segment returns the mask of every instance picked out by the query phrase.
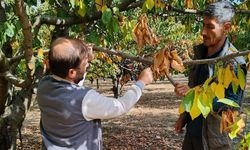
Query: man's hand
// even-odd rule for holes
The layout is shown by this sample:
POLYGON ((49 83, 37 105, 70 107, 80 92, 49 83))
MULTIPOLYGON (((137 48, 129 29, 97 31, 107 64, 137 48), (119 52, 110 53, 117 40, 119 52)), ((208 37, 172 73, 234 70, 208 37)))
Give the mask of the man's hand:
POLYGON ((141 72, 139 77, 138 80, 142 81, 145 85, 149 84, 153 81, 153 77, 152 70, 149 68, 144 69, 142 72, 141 72))
POLYGON ((177 121, 176 122, 175 127, 175 131, 178 133, 182 133, 183 132, 183 128, 186 124, 186 120, 185 122, 186 118, 185 119, 186 116, 183 112, 179 117, 177 121))
POLYGON ((175 90, 174 90, 177 96, 184 96, 189 89, 190 89, 187 85, 183 84, 177 82, 175 85, 175 90))

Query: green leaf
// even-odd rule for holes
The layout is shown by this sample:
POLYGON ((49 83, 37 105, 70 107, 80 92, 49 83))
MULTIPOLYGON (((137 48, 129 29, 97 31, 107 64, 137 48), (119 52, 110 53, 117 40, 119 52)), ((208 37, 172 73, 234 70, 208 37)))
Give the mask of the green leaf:
POLYGON ((232 130, 231 131, 229 134, 229 137, 232 139, 236 137, 238 132, 245 126, 245 124, 242 118, 240 119, 233 124, 228 127, 232 130))
POLYGON ((75 0, 70 0, 71 7, 74 8, 75 6, 75 0))
POLYGON ((142 7, 142 12, 145 13, 147 12, 146 1, 145 1, 142 7))
POLYGON ((115 7, 112 9, 114 14, 117 14, 115 15, 119 14, 119 8, 117 7, 115 7))
POLYGON ((221 98, 223 99, 219 99, 217 102, 223 103, 229 105, 229 106, 238 107, 239 108, 240 107, 237 103, 232 100, 225 98, 221 98))
POLYGON ((194 89, 189 90, 188 92, 183 99, 182 104, 184 108, 187 112, 190 112, 191 109, 193 104, 195 92, 194 89))
POLYGON ((238 86, 238 85, 233 82, 232 83, 233 93, 236 94, 237 94, 238 86))
POLYGON ((208 103, 204 101, 208 101, 206 100, 208 99, 204 100, 203 98, 203 94, 200 94, 198 98, 197 105, 198 103, 198 108, 199 108, 205 119, 210 112, 210 108, 208 103))
POLYGON ((118 19, 115 15, 115 17, 113 17, 112 21, 113 31, 115 32, 119 32, 120 29, 118 21, 118 19))
POLYGON ((146 0, 146 8, 150 10, 154 7, 154 0, 146 0))
POLYGON ((86 41, 92 43, 93 43, 97 45, 101 44, 100 43, 100 40, 98 34, 94 31, 93 31, 88 35, 86 37, 86 41))
POLYGON ((14 36, 14 28, 15 28, 13 24, 10 24, 6 22, 5 26, 6 28, 5 33, 7 36, 12 37, 14 36))
POLYGON ((101 17, 103 23, 107 25, 108 24, 112 21, 112 12, 110 8, 107 8, 102 15, 102 19, 101 17))

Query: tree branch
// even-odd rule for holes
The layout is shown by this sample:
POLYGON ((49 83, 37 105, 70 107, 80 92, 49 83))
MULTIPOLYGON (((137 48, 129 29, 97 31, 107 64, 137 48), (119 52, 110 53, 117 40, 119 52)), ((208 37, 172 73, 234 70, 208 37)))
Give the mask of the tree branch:
MULTIPOLYGON (((80 24, 84 23, 89 22, 100 19, 102 15, 102 13, 100 12, 96 12, 96 13, 90 16, 80 17, 75 17, 63 18, 48 16, 42 16, 38 17, 34 25, 33 26, 34 28, 38 28, 40 25, 45 24, 60 26, 68 26, 74 24, 80 24)), ((116 6, 119 8, 120 12, 121 11, 127 10, 127 7, 132 3, 136 1, 137 0, 122 0, 124 1, 116 6)))
POLYGON ((144 64, 148 65, 152 65, 152 61, 146 59, 142 57, 137 56, 133 56, 129 54, 124 53, 120 51, 110 50, 109 49, 96 46, 93 46, 93 50, 95 51, 102 52, 113 55, 115 55, 119 56, 123 58, 127 58, 134 61, 138 61, 143 63, 144 64))
MULTIPOLYGON (((15 0, 16 8, 16 13, 19 18, 23 30, 24 44, 24 53, 26 62, 27 72, 26 80, 22 82, 25 82, 21 84, 28 86, 31 84, 32 80, 32 70, 36 68, 33 67, 33 68, 28 64, 32 63, 33 52, 32 49, 32 38, 33 40, 31 29, 31 25, 30 23, 24 7, 24 3, 23 0, 15 0)), ((12 79, 11 81, 13 81, 12 79)))
MULTIPOLYGON (((183 9, 177 8, 173 6, 169 5, 167 5, 165 9, 165 11, 172 11, 185 14, 196 14, 200 15, 205 13, 205 11, 203 10, 187 9, 183 9)), ((236 10, 236 13, 239 14, 250 14, 250 10, 236 10)))
POLYGON ((168 5, 165 7, 165 11, 172 11, 185 14, 203 14, 204 12, 205 11, 190 9, 181 9, 174 7, 170 5, 168 5))
MULTIPOLYGON (((214 64, 218 62, 219 61, 223 61, 232 59, 239 56, 244 56, 250 53, 250 50, 246 50, 246 51, 232 53, 228 55, 220 57, 208 59, 192 60, 187 61, 183 61, 183 63, 186 67, 188 65, 201 64, 214 64)), ((150 65, 149 66, 153 64, 153 61, 139 56, 133 56, 129 54, 124 53, 120 51, 109 50, 109 49, 104 48, 96 46, 94 46, 93 49, 94 51, 103 52, 108 54, 115 55, 119 56, 123 58, 127 58, 134 61, 137 61, 141 62, 146 65, 150 65)))
POLYGON ((201 64, 214 64, 220 61, 224 61, 232 59, 239 56, 244 56, 250 53, 250 50, 246 50, 246 51, 239 52, 235 52, 225 56, 215 58, 211 59, 204 59, 198 60, 184 61, 183 64, 186 65, 201 64))

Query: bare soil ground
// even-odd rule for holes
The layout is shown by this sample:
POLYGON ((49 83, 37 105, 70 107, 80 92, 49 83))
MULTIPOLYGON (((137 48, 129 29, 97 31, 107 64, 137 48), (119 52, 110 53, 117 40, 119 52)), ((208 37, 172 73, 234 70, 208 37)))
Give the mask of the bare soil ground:
MULTIPOLYGON (((173 86, 167 81, 159 81, 147 86, 144 90, 144 94, 134 108, 131 109, 127 114, 115 119, 107 120, 102 120, 103 132, 103 145, 105 150, 180 150, 184 134, 176 134, 174 131, 174 125, 178 115, 178 106, 181 101, 181 97, 175 96, 173 86)), ((36 104, 28 113, 23 125, 22 131, 23 149, 26 150, 36 150, 40 149, 41 141, 39 126, 40 112, 36 104)), ((101 81, 98 91, 108 96, 112 96, 111 86, 112 88, 111 81, 101 81)), ((186 78, 182 76, 175 76, 174 79, 180 82, 187 82, 186 78)), ((132 83, 128 83, 123 89, 124 92, 132 83)), ((95 89, 97 87, 86 82, 87 86, 91 86, 95 89)), ((19 140, 18 144, 19 150, 21 145, 19 140)), ((248 91, 250 91, 250 85, 248 85, 248 91)), ((246 96, 250 98, 250 95, 246 96)))

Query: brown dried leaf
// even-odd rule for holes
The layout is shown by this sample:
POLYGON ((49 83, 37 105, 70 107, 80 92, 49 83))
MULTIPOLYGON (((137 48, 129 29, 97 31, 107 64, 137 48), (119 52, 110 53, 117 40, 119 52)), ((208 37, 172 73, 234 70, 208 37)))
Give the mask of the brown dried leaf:
POLYGON ((177 71, 182 72, 184 72, 185 68, 184 68, 183 64, 179 64, 176 60, 172 59, 174 60, 171 60, 171 67, 177 71))
POLYGON ((158 40, 156 36, 151 30, 148 25, 148 23, 146 15, 142 15, 138 17, 138 22, 134 28, 132 32, 132 34, 137 44, 137 49, 139 50, 143 48, 141 47, 143 47, 145 43, 147 43, 152 46, 156 46, 156 45, 158 42, 158 40))

